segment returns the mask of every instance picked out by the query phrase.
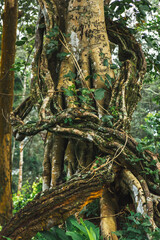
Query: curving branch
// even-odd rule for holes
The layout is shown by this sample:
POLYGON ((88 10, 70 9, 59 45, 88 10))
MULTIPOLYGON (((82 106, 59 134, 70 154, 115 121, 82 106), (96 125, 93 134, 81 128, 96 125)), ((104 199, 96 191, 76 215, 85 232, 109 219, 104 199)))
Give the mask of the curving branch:
MULTIPOLYGON (((145 172, 144 170, 145 166, 155 160, 155 164, 150 165, 151 170, 155 170, 159 171, 159 165, 158 156, 154 154, 147 150, 140 152, 136 149, 138 144, 133 138, 122 131, 117 130, 103 126, 102 123, 95 114, 77 108, 75 109, 68 109, 61 112, 56 115, 45 120, 37 123, 29 122, 24 124, 22 120, 12 114, 11 118, 11 122, 15 129, 16 136, 21 136, 21 138, 27 136, 35 135, 40 132, 46 130, 60 136, 67 138, 73 139, 86 140, 93 143, 102 153, 111 155, 109 156, 115 159, 116 155, 116 161, 119 161, 125 168, 125 166, 132 171, 138 171, 143 176, 145 176, 145 172), (140 159, 135 166, 130 160, 130 155, 140 159), (69 123, 66 123, 66 119, 70 119, 69 123)), ((150 177, 150 181, 156 184, 155 178, 151 173, 150 177)), ((159 177, 157 174, 157 180, 159 177)), ((152 187, 152 184, 148 185, 152 187)))

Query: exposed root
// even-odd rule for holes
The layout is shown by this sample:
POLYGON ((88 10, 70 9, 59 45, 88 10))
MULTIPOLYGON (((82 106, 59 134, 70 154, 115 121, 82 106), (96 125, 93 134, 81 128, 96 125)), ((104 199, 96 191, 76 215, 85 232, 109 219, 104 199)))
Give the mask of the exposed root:
POLYGON ((115 196, 106 189, 104 189, 102 197, 100 201, 101 213, 101 229, 103 237, 103 239, 108 240, 118 240, 118 238, 115 234, 111 233, 114 232, 117 230, 117 226, 115 214, 118 209, 118 205, 115 198, 113 197, 115 196))
POLYGON ((139 175, 138 174, 137 178, 128 170, 123 170, 122 173, 122 177, 121 181, 125 184, 129 191, 133 200, 134 205, 137 213, 140 213, 145 217, 147 214, 150 218, 150 220, 152 227, 153 230, 157 227, 154 221, 153 216, 153 199, 152 199, 147 185, 145 180, 139 175))
POLYGON ((126 186, 130 192, 135 206, 136 212, 138 212, 145 216, 147 214, 146 201, 144 194, 144 192, 140 183, 134 175, 128 170, 124 169, 122 172, 122 178, 121 180, 126 186))
POLYGON ((64 181, 63 176, 64 158, 65 151, 66 145, 66 140, 63 138, 58 136, 54 136, 53 143, 52 151, 51 156, 51 187, 53 187, 57 185, 58 184, 62 183, 64 181))
POLYGON ((49 189, 50 188, 51 178, 51 153, 53 142, 53 134, 48 132, 47 135, 47 137, 45 145, 46 145, 45 147, 43 163, 43 181, 42 190, 44 191, 49 189))

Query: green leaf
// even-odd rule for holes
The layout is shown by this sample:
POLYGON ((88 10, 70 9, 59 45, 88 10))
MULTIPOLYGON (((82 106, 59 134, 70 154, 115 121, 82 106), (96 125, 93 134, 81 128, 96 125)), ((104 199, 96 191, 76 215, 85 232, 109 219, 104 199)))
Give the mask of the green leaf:
POLYGON ((3 238, 8 240, 12 240, 13 239, 3 236, 2 235, 3 238))
POLYGON ((82 102, 87 100, 86 99, 84 96, 83 96, 78 96, 78 97, 82 102))
POLYGON ((147 222, 141 223, 142 226, 147 227, 151 227, 151 223, 149 221, 147 222))
POLYGON ((84 79, 87 80, 93 78, 91 77, 93 76, 89 75, 84 79))
POLYGON ((119 67, 115 64, 110 64, 110 68, 113 69, 117 69, 119 67))
POLYGON ((25 44, 25 41, 23 40, 18 40, 20 41, 16 41, 16 45, 19 46, 21 46, 25 44))
POLYGON ((122 230, 118 230, 120 231, 112 232, 119 237, 122 237, 122 230))
POLYGON ((82 235, 79 234, 75 232, 68 231, 67 230, 66 235, 72 237, 73 240, 82 240, 82 235))
POLYGON ((118 7, 116 11, 117 14, 122 14, 125 10, 124 5, 123 7, 122 5, 118 7))
POLYGON ((64 92, 65 95, 68 96, 74 96, 74 91, 72 90, 68 90, 70 89, 63 88, 64 92))
POLYGON ((29 27, 26 27, 26 30, 28 34, 32 34, 33 32, 33 28, 29 27))
MULTIPOLYGON (((58 236, 61 240, 69 240, 69 237, 67 237, 66 232, 63 230, 57 227, 56 228, 56 232, 58 236)), ((56 240, 57 240, 57 239, 56 238, 56 240)))
POLYGON ((81 232, 86 235, 86 231, 85 227, 78 223, 76 219, 71 218, 70 221, 72 225, 76 227, 76 228, 80 230, 80 232, 81 232))
POLYGON ((114 81, 114 78, 111 78, 109 74, 107 74, 105 75, 107 79, 105 80, 105 84, 108 88, 112 87, 112 81, 114 81))
POLYGON ((48 55, 54 51, 53 49, 49 49, 47 50, 46 51, 47 56, 48 55))
POLYGON ((137 229, 131 226, 130 225, 127 229, 128 232, 131 232, 141 234, 141 233, 140 229, 137 229))
POLYGON ((93 229, 91 233, 91 231, 92 227, 89 231, 88 228, 85 226, 88 236, 90 240, 96 240, 96 238, 95 233, 93 236, 93 229))
POLYGON ((97 78, 99 74, 95 73, 93 75, 93 79, 96 79, 97 78))
POLYGON ((139 5, 139 7, 138 8, 141 15, 146 16, 145 9, 143 5, 139 5))
POLYGON ((57 54, 57 58, 60 58, 58 59, 63 60, 65 57, 70 55, 71 53, 62 52, 57 54))
POLYGON ((157 57, 157 59, 160 63, 160 52, 157 57))
POLYGON ((105 84, 107 87, 108 88, 112 87, 111 86, 108 80, 105 80, 105 84))
POLYGON ((98 240, 94 231, 93 228, 90 228, 89 233, 90 240, 98 240))
POLYGON ((103 115, 101 119, 104 123, 105 123, 110 127, 114 126, 113 125, 112 121, 110 120, 114 117, 110 115, 103 115))
MULTIPOLYGON (((46 240, 52 240, 57 238, 53 238, 57 236, 54 236, 54 234, 48 231, 42 231, 44 232, 40 232, 40 235, 46 240)), ((39 240, 39 237, 38 238, 39 240)))
POLYGON ((142 152, 143 151, 143 147, 142 144, 138 144, 136 147, 136 148, 138 152, 142 152))
POLYGON ((89 240, 94 240, 98 239, 95 233, 97 229, 96 228, 94 224, 88 221, 83 221, 81 218, 80 220, 81 224, 85 227, 87 235, 89 238, 89 240), (94 228, 94 232, 93 230, 94 228))
POLYGON ((103 65, 108 67, 109 65, 108 61, 109 60, 105 59, 104 58, 103 65))
POLYGON ((105 122, 109 121, 114 117, 111 115, 103 115, 101 119, 104 123, 105 122))
POLYGON ((143 11, 150 11, 150 7, 148 5, 144 5, 140 4, 139 7, 140 10, 143 11))
POLYGON ((70 80, 75 79, 76 75, 76 74, 70 71, 65 75, 64 76, 65 78, 69 78, 70 80))
POLYGON ((22 37, 21 40, 26 41, 29 39, 26 37, 22 37))
POLYGON ((66 224, 67 231, 73 231, 74 228, 71 222, 71 219, 74 219, 75 221, 75 217, 71 216, 68 218, 67 217, 66 224))
POLYGON ((111 3, 110 7, 113 11, 117 6, 117 1, 115 1, 111 3))
POLYGON ((104 97, 104 93, 105 95, 106 90, 102 88, 98 88, 100 89, 96 89, 94 93, 95 99, 98 100, 102 100, 104 97))
POLYGON ((105 74, 106 77, 110 82, 114 80, 114 78, 110 77, 110 75, 109 74, 105 74))

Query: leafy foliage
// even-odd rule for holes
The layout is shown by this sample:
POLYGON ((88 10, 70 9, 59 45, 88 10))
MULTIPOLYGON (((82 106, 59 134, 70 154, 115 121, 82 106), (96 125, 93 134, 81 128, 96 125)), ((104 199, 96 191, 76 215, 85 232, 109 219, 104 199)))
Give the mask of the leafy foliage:
POLYGON ((141 127, 144 131, 146 135, 145 137, 141 139, 143 145, 145 146, 153 152, 155 152, 160 153, 160 120, 160 111, 156 112, 158 113, 148 113, 147 117, 145 119, 145 124, 143 125, 141 125, 141 127))
POLYGON ((81 219, 80 218, 80 223, 73 217, 71 217, 67 219, 66 224, 66 228, 65 230, 57 227, 52 228, 50 231, 44 231, 37 234, 35 238, 33 238, 34 240, 38 239, 39 240, 80 240, 101 240, 102 238, 100 235, 100 229, 97 227, 92 223, 88 221, 84 221, 81 219))
MULTIPOLYGON (((33 138, 27 139, 26 138, 24 145, 24 155, 23 174, 23 184, 24 184, 28 181, 31 186, 35 180, 36 179, 40 177, 42 173, 42 169, 43 149, 43 141, 41 136, 39 135, 38 135, 33 138)), ((19 166, 19 161, 20 153, 19 146, 19 142, 16 142, 15 144, 15 148, 13 160, 12 173, 12 180, 13 178, 12 185, 12 189, 13 193, 16 193, 17 191, 18 176, 19 170, 18 172, 19 166)))
POLYGON ((112 121, 113 117, 112 115, 103 115, 101 119, 103 123, 104 122, 107 126, 112 127, 113 125, 112 121))
POLYGON ((96 89, 94 93, 96 101, 97 100, 102 100, 104 97, 104 93, 105 95, 106 90, 102 88, 98 88, 100 89, 96 89))
POLYGON ((13 194, 13 202, 14 208, 13 212, 14 214, 23 207, 30 201, 32 201, 37 194, 42 190, 42 179, 39 179, 41 180, 37 182, 33 182, 32 186, 28 183, 30 182, 25 182, 27 183, 23 185, 21 193, 20 192, 17 196, 17 193, 13 194))
POLYGON ((66 57, 70 55, 70 53, 62 52, 60 53, 58 53, 57 56, 60 60, 62 60, 66 57))
MULTIPOLYGON (((83 217, 85 214, 85 217, 90 218, 98 217, 100 214, 100 203, 99 199, 95 199, 94 201, 89 204, 84 208, 82 210, 80 213, 80 216, 82 213, 83 217)), ((104 162, 104 159, 102 158, 97 158, 96 163, 97 165, 104 162)))
POLYGON ((125 13, 125 12, 129 15, 130 13, 134 14, 134 18, 135 17, 137 21, 141 21, 146 15, 146 14, 152 10, 150 2, 147 0, 136 1, 132 0, 126 0, 128 1, 122 0, 114 0, 116 1, 112 1, 109 7, 107 5, 106 8, 106 14, 108 14, 110 18, 118 18, 123 24, 123 13, 125 13))
POLYGON ((151 226, 150 220, 148 216, 145 216, 145 217, 140 213, 138 213, 130 212, 130 216, 126 217, 126 220, 123 226, 122 225, 122 230, 118 231, 115 232, 115 233, 119 238, 121 240, 143 240, 149 238, 146 236, 152 237, 153 240, 158 240, 160 237, 160 229, 158 228, 154 230, 156 231, 152 231, 151 226))
POLYGON ((49 43, 48 43, 46 52, 48 55, 58 50, 58 42, 57 38, 59 34, 59 29, 57 25, 55 25, 51 31, 50 31, 48 35, 45 36, 49 39, 49 43))

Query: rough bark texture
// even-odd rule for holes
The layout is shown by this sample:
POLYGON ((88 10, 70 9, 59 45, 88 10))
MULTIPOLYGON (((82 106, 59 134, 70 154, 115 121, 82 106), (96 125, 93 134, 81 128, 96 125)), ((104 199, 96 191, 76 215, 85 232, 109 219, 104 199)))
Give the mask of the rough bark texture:
POLYGON ((112 193, 107 190, 107 186, 103 193, 101 200, 101 226, 102 234, 104 238, 104 240, 110 239, 113 240, 118 240, 118 238, 115 234, 111 233, 114 232, 117 230, 116 215, 115 215, 118 210, 118 203, 117 203, 115 198, 112 193))
POLYGON ((9 119, 10 114, 12 110, 13 98, 14 76, 14 72, 9 70, 14 63, 15 57, 15 50, 16 32, 18 12, 17 10, 18 6, 17 0, 12 1, 6 0, 5 3, 5 7, 3 17, 3 29, 1 53, 1 60, 0 83, 0 225, 4 225, 12 215, 12 204, 11 181, 11 135, 12 137, 11 130, 11 125, 9 119))
MULTIPOLYGON (((30 96, 11 114, 11 121, 14 127, 14 134, 17 140, 22 140, 27 136, 34 135, 44 130, 48 132, 46 143, 43 166, 43 190, 56 187, 78 171, 93 171, 94 167, 100 174, 103 167, 111 166, 115 175, 114 181, 108 189, 104 189, 104 193, 101 201, 102 231, 106 239, 110 237, 117 239, 111 232, 116 230, 116 223, 115 212, 124 208, 123 201, 126 206, 130 197, 134 210, 150 217, 153 229, 159 224, 158 198, 159 200, 159 162, 157 156, 148 151, 138 151, 138 143, 129 135, 130 123, 133 112, 140 98, 140 92, 142 85, 142 81, 146 68, 146 62, 141 47, 129 30, 124 26, 107 18, 104 14, 104 0, 70 0, 66 1, 52 0, 38 0, 41 7, 36 35, 36 51, 33 66, 33 76, 30 96), (121 66, 117 72, 113 72, 110 48, 110 42, 117 44, 119 49, 118 56, 121 66), (39 114, 39 121, 35 123, 26 123, 25 118, 30 112, 35 105, 39 114), (104 97, 97 99, 93 92, 98 89, 104 92, 104 97), (152 193, 157 194, 158 196, 154 199, 152 193), (148 167, 153 171, 147 172, 148 167), (116 201, 118 205, 118 210, 116 208, 116 201)), ((27 215, 28 206, 22 224, 27 224, 27 232, 31 231, 30 236, 37 231, 48 228, 47 222, 48 216, 52 226, 60 223, 62 219, 65 219, 63 214, 55 219, 51 210, 41 212, 41 217, 37 207, 27 215), (29 221, 34 224, 29 225, 29 221), (35 227, 33 232, 32 225, 35 227)), ((93 192, 103 188, 98 185, 90 191, 90 183, 94 184, 94 174, 87 187, 80 189, 73 194, 74 204, 71 196, 67 203, 70 208, 85 205, 81 198, 82 191, 93 196, 93 192)), ((10 235, 9 226, 17 229, 14 233, 14 238, 22 237, 21 226, 13 222, 15 218, 21 225, 20 211, 6 227, 3 233, 10 235)), ((64 195, 61 195, 57 208, 61 212, 65 203, 64 195)), ((76 211, 67 211, 66 218, 76 211)), ((51 205, 47 194, 45 203, 51 205)), ((53 190, 53 200, 57 196, 53 190)), ((71 186, 69 181, 65 186, 71 186)), ((70 195, 70 189, 65 193, 70 195)), ((32 205, 37 204, 35 199, 32 205)))
POLYGON ((33 201, 29 203, 18 213, 13 217, 6 227, 3 228, 2 232, 0 232, 0 239, 3 239, 2 235, 8 237, 12 239, 19 239, 28 240, 33 236, 39 231, 47 230, 56 225, 61 224, 71 215, 79 211, 86 205, 95 199, 101 197, 104 185, 105 184, 109 186, 114 179, 114 174, 111 170, 111 167, 104 167, 99 171, 93 170, 89 172, 85 173, 81 173, 74 175, 72 179, 66 183, 60 185, 50 190, 37 195, 37 197, 33 201))

